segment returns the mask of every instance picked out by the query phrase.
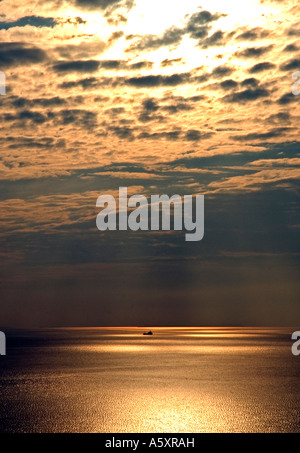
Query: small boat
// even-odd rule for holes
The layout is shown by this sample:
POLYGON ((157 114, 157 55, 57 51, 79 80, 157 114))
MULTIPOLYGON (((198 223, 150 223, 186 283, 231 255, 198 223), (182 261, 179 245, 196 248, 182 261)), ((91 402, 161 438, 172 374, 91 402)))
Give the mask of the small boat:
POLYGON ((144 332, 143 335, 153 335, 153 332, 151 331, 147 332, 144 332))

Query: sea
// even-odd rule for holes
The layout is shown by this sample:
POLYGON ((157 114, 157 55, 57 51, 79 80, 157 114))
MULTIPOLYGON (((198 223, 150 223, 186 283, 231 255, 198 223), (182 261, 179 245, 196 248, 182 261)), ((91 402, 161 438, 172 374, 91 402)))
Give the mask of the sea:
POLYGON ((300 357, 292 354, 292 338, 293 328, 152 327, 69 328, 43 329, 29 331, 17 330, 7 332, 7 350, 5 356, 0 356, 0 432, 5 433, 300 433, 300 357), (142 335, 150 330, 154 335, 142 335))

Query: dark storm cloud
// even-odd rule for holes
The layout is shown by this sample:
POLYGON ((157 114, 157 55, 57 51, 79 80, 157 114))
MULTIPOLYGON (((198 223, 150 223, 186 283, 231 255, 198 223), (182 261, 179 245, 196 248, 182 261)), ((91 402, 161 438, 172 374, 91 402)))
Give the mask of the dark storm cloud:
POLYGON ((250 47, 237 52, 233 55, 240 57, 241 58, 252 58, 259 57, 267 53, 275 46, 272 45, 268 45, 270 46, 258 47, 250 47))
POLYGON ((294 58, 296 59, 292 59, 286 62, 280 66, 280 70, 283 71, 289 71, 296 70, 300 69, 300 58, 294 58))
POLYGON ((282 127, 284 128, 276 128, 271 130, 271 131, 264 133, 251 133, 244 135, 233 136, 231 137, 230 138, 236 141, 240 141, 245 142, 255 140, 266 140, 278 137, 284 135, 284 133, 288 131, 289 129, 290 128, 286 128, 282 127))
POLYGON ((7 67, 40 63, 46 60, 47 57, 45 52, 41 49, 37 47, 31 46, 24 43, 11 43, 5 42, 0 44, 0 66, 7 67))
POLYGON ((249 73, 254 74, 262 72, 268 70, 273 69, 277 66, 275 64, 268 62, 263 62, 255 65, 249 69, 249 73))
POLYGON ((270 95, 268 91, 262 88, 250 89, 250 88, 245 90, 237 92, 232 93, 222 98, 222 102, 233 103, 248 102, 255 101, 258 99, 267 97, 270 95))
POLYGON ((15 21, 0 21, 0 30, 7 30, 11 28, 20 27, 24 27, 28 25, 39 28, 42 27, 46 27, 53 28, 58 22, 53 18, 48 17, 32 16, 26 16, 24 17, 19 19, 15 21))
POLYGON ((268 37, 270 33, 268 31, 258 27, 248 30, 246 29, 235 38, 239 41, 252 41, 268 37))

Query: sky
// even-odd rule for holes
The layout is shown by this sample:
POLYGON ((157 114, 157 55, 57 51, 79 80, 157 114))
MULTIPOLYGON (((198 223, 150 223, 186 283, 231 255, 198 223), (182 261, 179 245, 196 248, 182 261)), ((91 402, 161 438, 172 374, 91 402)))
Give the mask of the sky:
POLYGON ((299 96, 292 94, 293 74, 300 70, 300 9, 298 0, 193 1, 149 0, 1 0, 0 5, 0 70, 6 75, 6 95, 0 97, 1 140, 0 176, 0 327, 106 326, 111 325, 194 325, 300 326, 299 235, 300 222, 299 205, 300 148, 299 143, 299 96), (128 188, 128 194, 205 195, 205 236, 200 242, 185 242, 183 232, 117 231, 100 232, 96 226, 96 199, 103 194, 117 195, 120 186, 128 188))

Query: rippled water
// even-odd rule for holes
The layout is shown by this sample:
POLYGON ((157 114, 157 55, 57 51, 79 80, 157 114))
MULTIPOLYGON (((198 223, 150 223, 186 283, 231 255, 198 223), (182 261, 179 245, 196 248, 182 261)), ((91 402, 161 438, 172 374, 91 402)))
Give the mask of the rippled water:
POLYGON ((296 357, 291 354, 291 329, 163 328, 155 328, 153 336, 143 336, 141 328, 112 328, 108 329, 62 329, 15 333, 8 336, 8 355, 0 357, 0 432, 83 432, 124 433, 153 432, 164 433, 231 432, 300 432, 300 356, 296 357))

